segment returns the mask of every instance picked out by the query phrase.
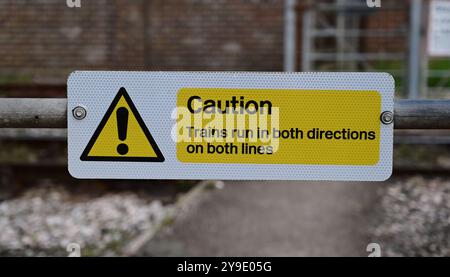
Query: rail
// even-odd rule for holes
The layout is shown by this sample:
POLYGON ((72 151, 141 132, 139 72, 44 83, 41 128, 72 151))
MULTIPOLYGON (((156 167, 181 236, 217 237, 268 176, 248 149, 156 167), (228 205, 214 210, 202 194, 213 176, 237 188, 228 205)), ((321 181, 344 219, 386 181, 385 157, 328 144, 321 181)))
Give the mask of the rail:
MULTIPOLYGON (((67 128, 67 99, 61 98, 4 98, 0 100, 0 128, 67 128)), ((450 100, 396 100, 394 111, 395 116, 394 125, 395 129, 450 129, 450 100)))

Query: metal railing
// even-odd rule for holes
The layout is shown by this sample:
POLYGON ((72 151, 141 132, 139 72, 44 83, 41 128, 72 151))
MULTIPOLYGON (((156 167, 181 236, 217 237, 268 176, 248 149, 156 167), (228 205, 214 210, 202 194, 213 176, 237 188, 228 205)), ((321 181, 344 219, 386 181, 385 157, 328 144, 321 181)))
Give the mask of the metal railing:
MULTIPOLYGON (((60 99, 26 98, 4 98, 0 100, 0 128, 67 128, 67 99, 58 98, 60 99)), ((450 129, 450 100, 396 100, 394 111, 395 116, 394 125, 395 129, 450 129)))

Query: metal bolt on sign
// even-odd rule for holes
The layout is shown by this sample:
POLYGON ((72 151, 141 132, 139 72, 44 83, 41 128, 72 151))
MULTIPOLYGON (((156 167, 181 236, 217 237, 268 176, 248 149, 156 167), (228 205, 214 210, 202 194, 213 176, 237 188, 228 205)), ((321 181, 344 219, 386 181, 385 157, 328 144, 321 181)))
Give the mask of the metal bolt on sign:
POLYGON ((392 124, 394 120, 394 114, 390 111, 386 111, 382 113, 380 117, 381 121, 383 124, 388 125, 392 124))
POLYGON ((75 119, 80 120, 84 119, 86 117, 87 113, 86 109, 80 106, 78 106, 73 109, 72 113, 75 119))

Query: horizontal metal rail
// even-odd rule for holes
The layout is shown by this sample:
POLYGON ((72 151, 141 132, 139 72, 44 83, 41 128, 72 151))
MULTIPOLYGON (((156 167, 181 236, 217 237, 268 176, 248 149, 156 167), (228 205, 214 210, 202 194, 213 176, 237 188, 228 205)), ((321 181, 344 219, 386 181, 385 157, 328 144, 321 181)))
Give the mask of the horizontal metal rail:
MULTIPOLYGON (((0 128, 67 128, 67 99, 35 98, 31 99, 23 98, 4 98, 0 100, 0 128)), ((394 110, 395 116, 394 127, 397 129, 450 129, 450 100, 396 100, 394 110)))
POLYGON ((394 111, 395 116, 394 127, 397 129, 450 129, 450 100, 396 100, 394 111))
POLYGON ((311 55, 311 60, 320 61, 334 61, 341 60, 349 62, 358 61, 364 61, 385 60, 405 60, 405 53, 346 53, 338 54, 330 52, 313 52, 309 55, 311 55))
MULTIPOLYGON (((392 30, 372 30, 368 32, 361 29, 346 29, 342 35, 349 37, 394 37, 405 36, 408 34, 406 29, 402 29, 392 30)), ((315 37, 323 37, 321 38, 336 37, 341 35, 336 28, 328 28, 324 29, 315 30, 311 31, 311 35, 315 37)))
POLYGON ((67 99, 43 98, 4 98, 0 100, 0 128, 67 128, 67 99))

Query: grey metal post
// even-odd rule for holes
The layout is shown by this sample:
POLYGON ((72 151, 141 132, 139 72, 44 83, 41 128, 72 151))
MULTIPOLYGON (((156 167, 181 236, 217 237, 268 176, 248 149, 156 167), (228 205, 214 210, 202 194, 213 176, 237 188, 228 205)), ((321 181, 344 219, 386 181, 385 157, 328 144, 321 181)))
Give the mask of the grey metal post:
MULTIPOLYGON (((346 18, 345 14, 341 11, 339 11, 337 15, 336 24, 336 28, 337 50, 337 63, 339 71, 344 71, 346 46, 346 39, 345 35, 346 29, 346 18)), ((346 4, 346 0, 337 0, 337 4, 336 4, 339 8, 344 9, 346 4)))
POLYGON ((291 72, 296 71, 296 15, 296 0, 285 0, 284 23, 284 71, 291 72))
MULTIPOLYGON (((426 33, 421 39, 421 49, 422 53, 421 64, 421 69, 422 71, 420 73, 421 77, 420 82, 421 80, 421 86, 420 93, 421 91, 421 96, 426 98, 428 95, 428 79, 430 72, 429 68, 429 64, 428 45, 427 36, 429 36, 428 31, 426 31, 426 33)), ((425 3, 422 10, 422 20, 421 29, 422 27, 424 31, 428 29, 429 14, 429 4, 425 3)))
POLYGON ((304 11, 302 17, 302 57, 301 62, 302 60, 302 66, 301 68, 303 72, 312 71, 312 31, 314 23, 314 17, 312 9, 310 5, 309 0, 307 3, 308 5, 304 11))
POLYGON ((421 43, 420 36, 421 38, 421 18, 422 0, 411 0, 410 9, 410 35, 409 42, 410 46, 409 57, 408 82, 408 89, 409 95, 407 96, 411 99, 415 99, 419 97, 420 83, 420 63, 421 59, 420 55, 421 43))

